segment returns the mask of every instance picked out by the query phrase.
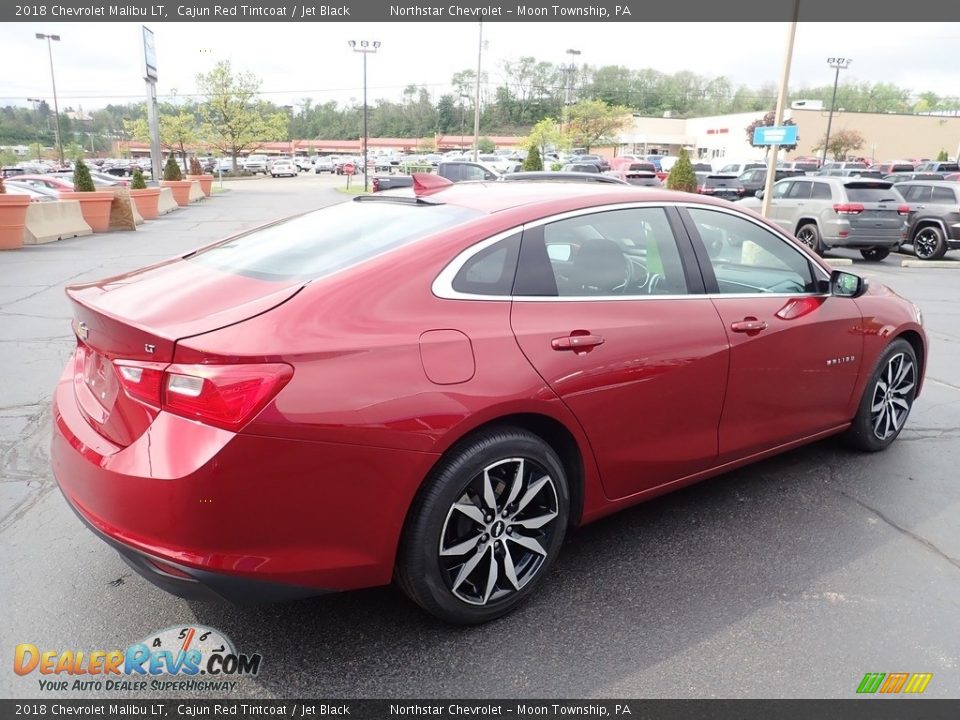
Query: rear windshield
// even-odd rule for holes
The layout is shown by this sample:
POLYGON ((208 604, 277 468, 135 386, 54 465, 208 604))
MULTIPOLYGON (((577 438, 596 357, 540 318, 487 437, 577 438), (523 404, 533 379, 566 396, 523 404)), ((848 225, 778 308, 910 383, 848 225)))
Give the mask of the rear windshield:
POLYGON ((705 180, 704 185, 708 187, 724 187, 732 185, 738 185, 740 180, 735 176, 722 177, 712 176, 708 176, 705 180))
POLYGON ((901 202, 902 198, 897 191, 887 183, 862 183, 847 183, 845 186, 847 197, 850 202, 859 202, 863 203, 880 202, 901 202))
POLYGON ((794 168, 798 170, 807 171, 814 171, 818 170, 818 165, 815 163, 810 163, 798 162, 794 164, 794 168))
POLYGON ((955 172, 960 170, 960 164, 956 163, 940 163, 938 167, 941 172, 955 172))
POLYGON ((328 275, 429 235, 482 215, 479 211, 454 206, 378 200, 374 201, 349 201, 303 215, 242 235, 199 252, 187 259, 228 272, 269 280, 294 278, 313 279, 328 275))

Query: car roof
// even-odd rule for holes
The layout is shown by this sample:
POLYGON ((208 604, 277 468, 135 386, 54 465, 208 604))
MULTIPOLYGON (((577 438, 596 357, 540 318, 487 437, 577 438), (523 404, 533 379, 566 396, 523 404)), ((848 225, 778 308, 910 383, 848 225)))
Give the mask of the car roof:
MULTIPOLYGON (((680 202, 730 207, 728 202, 691 193, 654 188, 600 182, 590 183, 539 181, 517 182, 462 182, 438 189, 429 194, 428 200, 467 208, 490 214, 521 207, 553 206, 559 204, 569 204, 569 209, 618 203, 647 202, 680 202)), ((412 191, 407 188, 400 191, 388 191, 391 195, 411 197, 412 191)))
POLYGON ((954 181, 942 180, 932 180, 919 179, 915 180, 910 180, 897 183, 897 185, 925 186, 938 187, 944 187, 957 188, 958 184, 954 181))

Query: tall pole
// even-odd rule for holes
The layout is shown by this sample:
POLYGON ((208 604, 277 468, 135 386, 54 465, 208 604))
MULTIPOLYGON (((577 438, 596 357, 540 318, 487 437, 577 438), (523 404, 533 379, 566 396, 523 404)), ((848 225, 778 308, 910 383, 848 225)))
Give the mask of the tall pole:
POLYGON ((574 57, 581 55, 581 51, 574 49, 567 49, 566 54, 570 56, 570 60, 565 72, 566 80, 564 91, 564 99, 561 123, 561 130, 566 130, 568 122, 568 109, 572 99, 572 87, 576 69, 574 57))
POLYGON ((821 158, 821 166, 826 162, 826 158, 832 126, 832 120, 836 103, 836 99, 840 70, 848 67, 852 59, 848 58, 828 58, 827 63, 836 70, 831 103, 828 118, 828 123, 821 158))
MULTIPOLYGON (((782 124, 784 110, 788 89, 794 43, 799 11, 799 0, 795 0, 793 19, 789 25, 788 34, 777 102, 775 112, 774 125, 778 126, 782 124)), ((774 144, 769 150, 767 161, 767 171, 765 182, 764 194, 762 201, 761 214, 767 217, 770 206, 772 191, 776 176, 776 169, 779 146, 774 144)))
POLYGON ((50 35, 36 32, 35 36, 37 39, 46 40, 48 47, 48 52, 51 76, 56 124, 56 136, 59 158, 61 165, 63 165, 65 160, 62 139, 61 125, 60 120, 53 62, 52 55, 52 45, 51 41, 60 41, 60 35, 50 35))
POLYGON ((482 20, 479 25, 478 60, 476 83, 475 96, 474 131, 474 138, 473 161, 477 163, 479 154, 479 133, 480 111, 480 93, 483 43, 482 20))
POLYGON ((162 157, 159 130, 159 116, 157 104, 156 82, 149 78, 145 79, 147 99, 147 105, 148 125, 150 133, 151 169, 151 179, 153 183, 158 185, 162 179, 162 157))
POLYGON ((363 54, 363 162, 364 184, 364 192, 367 192, 369 188, 369 183, 367 163, 368 163, 368 118, 367 89, 367 55, 371 53, 375 53, 381 44, 379 41, 372 41, 362 40, 358 42, 350 39, 347 44, 352 48, 354 52, 359 52, 363 54))
MULTIPOLYGON (((41 151, 39 123, 38 122, 36 136, 36 150, 38 163, 41 159, 41 151)), ((37 118, 39 121, 39 104, 43 101, 38 98, 28 98, 27 100, 33 104, 34 113, 38 116, 37 118)))

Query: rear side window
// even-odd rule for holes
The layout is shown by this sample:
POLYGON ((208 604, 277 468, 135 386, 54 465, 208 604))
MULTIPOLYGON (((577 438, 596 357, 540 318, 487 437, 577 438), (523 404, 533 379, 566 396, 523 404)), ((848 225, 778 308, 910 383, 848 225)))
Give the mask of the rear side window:
POLYGON ((957 200, 953 189, 942 187, 933 187, 931 197, 931 202, 939 204, 952 204, 958 201, 957 200))
POLYGON ((895 202, 902 199, 898 192, 891 186, 886 183, 881 184, 863 183, 849 183, 845 185, 847 197, 850 202, 895 202))
POLYGON ((904 198, 910 202, 924 202, 930 200, 930 189, 928 186, 918 185, 911 185, 902 188, 904 198))
POLYGON ((519 233, 496 243, 472 256, 464 265, 453 280, 452 286, 455 291, 469 294, 495 296, 508 296, 512 292, 520 244, 520 235, 519 233))
POLYGON ((787 199, 807 199, 811 197, 811 189, 812 183, 804 182, 797 182, 792 184, 792 186, 787 196, 787 199))
POLYGON ((812 182, 811 199, 832 199, 832 194, 831 188, 828 183, 820 182, 812 182))
POLYGON ((325 276, 482 215, 479 211, 454 206, 421 204, 377 200, 373 201, 348 201, 293 218, 228 240, 200 251, 187 259, 224 271, 268 280, 296 278, 313 279, 325 276))

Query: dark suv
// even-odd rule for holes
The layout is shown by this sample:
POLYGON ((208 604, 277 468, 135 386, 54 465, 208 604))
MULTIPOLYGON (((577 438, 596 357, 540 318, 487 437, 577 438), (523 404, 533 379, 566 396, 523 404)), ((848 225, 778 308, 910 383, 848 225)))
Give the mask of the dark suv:
POLYGON ((911 181, 897 184, 896 188, 903 196, 910 208, 905 234, 904 243, 912 246, 914 254, 921 260, 935 260, 943 257, 947 250, 960 249, 960 184, 948 181, 911 181))
MULTIPOLYGON (((764 190, 767 174, 767 168, 754 168, 741 173, 738 179, 743 188, 742 192, 742 196, 752 196, 759 190, 764 190)), ((801 169, 785 169, 777 168, 775 171, 775 182, 788 177, 801 176, 805 175, 805 171, 801 169)))

